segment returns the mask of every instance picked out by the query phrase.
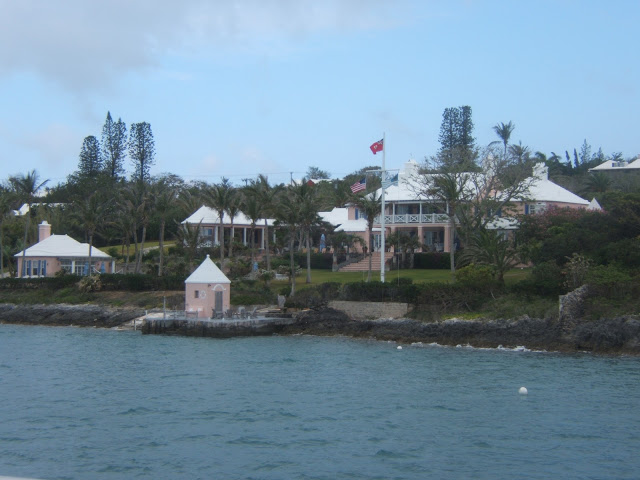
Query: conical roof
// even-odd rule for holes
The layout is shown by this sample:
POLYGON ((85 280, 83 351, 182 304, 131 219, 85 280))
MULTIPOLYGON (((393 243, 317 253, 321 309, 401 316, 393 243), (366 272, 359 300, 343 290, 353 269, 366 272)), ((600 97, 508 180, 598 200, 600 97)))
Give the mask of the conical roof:
POLYGON ((185 283, 226 283, 230 284, 230 281, 215 264, 212 260, 211 260, 209 254, 201 264, 185 281, 185 283))

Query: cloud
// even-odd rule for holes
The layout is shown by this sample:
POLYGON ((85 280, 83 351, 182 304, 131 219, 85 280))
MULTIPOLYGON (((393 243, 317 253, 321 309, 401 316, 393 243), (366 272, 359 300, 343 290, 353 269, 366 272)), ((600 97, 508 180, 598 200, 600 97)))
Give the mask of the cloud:
POLYGON ((393 10, 380 0, 331 0, 323 2, 312 0, 245 0, 231 1, 184 0, 177 2, 170 0, 114 0, 107 2, 72 0, 57 2, 34 0, 0 0, 0 76, 27 71, 76 92, 108 89, 118 77, 130 72, 139 72, 161 66, 164 54, 185 56, 224 49, 253 49, 283 39, 291 40, 318 32, 344 32, 381 27, 382 23, 388 24, 389 16, 380 12, 386 8, 393 10))

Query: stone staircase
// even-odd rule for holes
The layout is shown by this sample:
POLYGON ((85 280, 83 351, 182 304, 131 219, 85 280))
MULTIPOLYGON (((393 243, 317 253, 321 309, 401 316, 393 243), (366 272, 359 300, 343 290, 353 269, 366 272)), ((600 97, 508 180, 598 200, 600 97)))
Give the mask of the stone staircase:
MULTIPOLYGON (((338 270, 341 272, 351 272, 355 271, 359 272, 364 271, 368 271, 369 265, 369 257, 365 256, 362 260, 356 263, 352 263, 343 267, 338 270)), ((372 271, 380 271, 381 263, 381 256, 380 252, 374 252, 372 255, 372 271)), ((385 255, 385 260, 387 261, 393 257, 393 253, 388 251, 385 255)))

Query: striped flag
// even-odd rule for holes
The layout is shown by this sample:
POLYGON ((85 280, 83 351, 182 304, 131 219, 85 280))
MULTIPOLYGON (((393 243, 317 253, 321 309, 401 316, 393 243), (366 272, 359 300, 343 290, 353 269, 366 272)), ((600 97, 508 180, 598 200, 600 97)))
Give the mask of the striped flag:
POLYGON ((366 177, 360 180, 360 181, 355 183, 350 187, 353 194, 366 189, 366 177))

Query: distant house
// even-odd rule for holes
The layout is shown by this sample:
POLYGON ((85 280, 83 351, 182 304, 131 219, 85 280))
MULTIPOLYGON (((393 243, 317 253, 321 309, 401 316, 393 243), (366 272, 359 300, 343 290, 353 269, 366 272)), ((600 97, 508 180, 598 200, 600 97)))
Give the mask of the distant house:
POLYGON ((616 161, 612 160, 608 160, 597 166, 588 170, 591 172, 614 173, 618 173, 625 174, 634 172, 636 173, 640 172, 640 155, 638 155, 637 158, 631 161, 618 160, 616 161))
POLYGON ((185 281, 185 312, 195 312, 198 318, 211 318, 214 313, 221 314, 227 311, 230 307, 230 286, 231 282, 214 263, 208 254, 206 258, 200 265, 185 281))
MULTIPOLYGON (((420 168, 415 160, 409 160, 399 172, 398 183, 387 188, 385 195, 385 229, 386 235, 399 231, 416 237, 426 249, 434 251, 449 251, 450 223, 446 205, 436 199, 418 193, 421 189, 415 180, 420 168)), ((511 202, 513 213, 527 215, 539 213, 552 206, 584 209, 589 207, 591 203, 549 180, 547 168, 540 164, 535 167, 533 180, 526 198, 515 199, 511 202)), ((346 222, 342 213, 340 227, 346 231, 360 235, 364 238, 368 238, 366 218, 356 205, 350 205, 348 209, 346 222)), ((499 214, 489 227, 500 230, 512 230, 518 227, 516 218, 499 218, 499 214)), ((374 220, 374 238, 373 251, 379 252, 381 243, 381 224, 379 214, 374 220)), ((330 221, 337 215, 325 215, 324 218, 330 221)), ((381 188, 376 193, 380 196, 381 188)))
MULTIPOLYGON (((232 238, 246 246, 251 245, 251 219, 247 218, 242 212, 238 213, 233 219, 233 226, 229 214, 223 215, 223 220, 222 233, 220 230, 220 219, 218 213, 214 210, 206 206, 202 206, 195 212, 181 223, 186 225, 199 226, 201 238, 201 243, 206 246, 219 245, 223 234, 225 238, 232 238)), ((254 240, 254 244, 258 249, 265 249, 265 219, 259 219, 256 224, 253 230, 254 240)), ((266 219, 267 226, 272 227, 274 223, 274 219, 266 219)), ((275 240, 275 232, 272 239, 275 240)))
POLYGON ((23 262, 23 251, 14 255, 17 261, 17 271, 20 277, 50 277, 62 270, 72 274, 81 275, 88 275, 94 273, 113 273, 115 269, 115 262, 112 257, 95 247, 91 247, 91 255, 89 255, 89 244, 81 243, 66 235, 51 235, 51 225, 44 221, 38 226, 39 238, 38 243, 26 249, 23 262))

